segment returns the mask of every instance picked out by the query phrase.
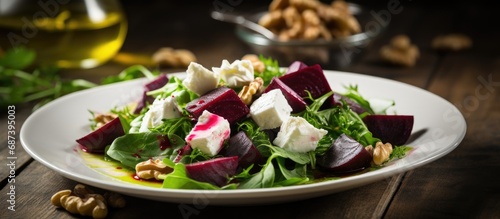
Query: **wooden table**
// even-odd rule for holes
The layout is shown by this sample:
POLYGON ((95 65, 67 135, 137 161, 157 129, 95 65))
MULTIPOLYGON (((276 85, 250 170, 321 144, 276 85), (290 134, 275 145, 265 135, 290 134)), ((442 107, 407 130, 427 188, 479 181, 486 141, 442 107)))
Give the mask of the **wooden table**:
MULTIPOLYGON (((387 29, 368 47, 364 49, 359 59, 346 67, 333 69, 383 77, 414 85, 439 95, 457 106, 467 121, 467 135, 453 152, 427 165, 365 186, 318 198, 276 205, 231 207, 213 206, 191 206, 193 210, 189 214, 180 210, 178 204, 166 203, 131 197, 126 197, 128 207, 111 211, 108 218, 141 218, 155 215, 172 218, 372 218, 500 218, 500 99, 498 90, 500 86, 500 49, 497 10, 471 2, 440 2, 400 1, 402 12, 392 15, 387 29), (379 60, 379 49, 395 34, 407 34, 420 49, 421 55, 415 67, 403 68, 382 64, 379 60), (459 52, 437 53, 430 46, 431 40, 437 35, 451 32, 465 33, 470 36, 474 43, 471 49, 459 52)), ((234 34, 232 25, 211 20, 208 16, 208 11, 215 3, 228 1, 174 3, 173 1, 157 2, 150 1, 143 4, 131 3, 124 6, 129 20, 129 32, 122 52, 152 54, 157 48, 165 46, 188 49, 196 54, 199 63, 208 66, 219 66, 222 59, 233 60, 251 52, 234 34)), ((59 190, 72 188, 77 182, 65 178, 31 158, 23 149, 18 140, 16 145, 15 184, 8 183, 9 175, 7 139, 7 117, 3 115, 0 139, 1 189, 0 218, 71 218, 76 217, 50 204, 50 197, 59 190), (11 185, 15 185, 15 212, 8 210, 8 195, 11 185)), ((88 70, 68 70, 61 72, 65 78, 76 78, 81 77, 96 81, 105 76, 115 74, 127 67, 113 62, 88 70)), ((15 117, 17 133, 32 110, 29 106, 17 105, 15 117)), ((233 6, 234 10, 244 10, 266 2, 241 1, 239 5, 233 6)), ((372 7, 375 12, 385 9, 390 1, 381 1, 367 6, 372 7)), ((432 107, 422 102, 422 107, 432 107)))

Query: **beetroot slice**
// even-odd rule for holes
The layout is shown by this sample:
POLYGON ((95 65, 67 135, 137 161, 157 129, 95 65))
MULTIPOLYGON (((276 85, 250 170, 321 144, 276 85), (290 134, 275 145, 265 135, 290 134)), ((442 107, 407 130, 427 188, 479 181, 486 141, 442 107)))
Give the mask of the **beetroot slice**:
POLYGON ((292 73, 304 68, 309 67, 306 64, 300 61, 294 61, 293 63, 289 65, 285 74, 287 74, 292 73))
POLYGON ((90 133, 85 136, 75 141, 80 144, 87 152, 96 153, 103 153, 106 146, 110 145, 115 139, 125 134, 121 123, 118 117, 109 122, 90 133))
POLYGON ((229 139, 228 145, 225 149, 223 155, 224 157, 238 156, 238 166, 242 168, 246 168, 252 164, 259 164, 262 160, 262 156, 259 150, 255 146, 251 140, 244 131, 240 131, 229 139))
POLYGON ((364 149, 362 145, 353 139, 342 133, 333 143, 327 150, 324 155, 318 157, 317 162, 318 166, 324 171, 329 173, 338 174, 344 174, 357 172, 365 169, 370 167, 372 159, 372 155, 364 149))
POLYGON ((266 93, 274 89, 280 89, 285 97, 288 103, 291 107, 292 109, 292 113, 296 113, 304 111, 306 108, 306 102, 293 90, 288 86, 282 82, 279 78, 275 77, 271 81, 264 91, 264 93, 266 93))
MULTIPOLYGON (((312 102, 308 99, 304 98, 309 96, 306 91, 310 91, 312 98, 318 98, 332 90, 328 82, 320 65, 316 64, 311 66, 306 67, 299 70, 279 77, 279 79, 293 90, 309 104, 312 102)), ((329 100, 326 101, 324 106, 327 107, 331 106, 334 103, 333 96, 330 96, 329 100)))
POLYGON ((187 175, 191 178, 198 181, 211 183, 219 186, 223 186, 227 184, 228 178, 236 174, 236 172, 238 165, 238 156, 233 156, 231 157, 223 157, 211 159, 206 161, 202 161, 185 165, 187 175))
POLYGON ((414 115, 368 115, 363 118, 363 120, 369 131, 372 132, 373 136, 380 139, 384 143, 390 143, 394 146, 400 146, 405 144, 408 140, 411 134, 413 128, 414 120, 414 115))
POLYGON ((206 110, 212 113, 220 116, 226 119, 231 124, 246 116, 250 111, 247 105, 241 101, 236 92, 232 89, 225 87, 219 87, 190 102, 186 106, 186 110, 196 119, 206 110))
POLYGON ((162 87, 166 84, 168 83, 169 79, 166 74, 160 74, 152 81, 144 85, 144 90, 142 98, 138 102, 136 108, 135 108, 133 113, 135 114, 139 114, 142 110, 147 104, 147 103, 151 104, 154 100, 154 98, 146 94, 147 92, 158 89, 162 87))

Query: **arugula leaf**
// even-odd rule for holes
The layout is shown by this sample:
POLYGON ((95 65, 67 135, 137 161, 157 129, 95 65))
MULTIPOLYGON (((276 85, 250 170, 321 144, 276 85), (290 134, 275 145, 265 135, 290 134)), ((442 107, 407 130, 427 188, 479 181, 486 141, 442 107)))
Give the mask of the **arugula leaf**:
POLYGON ((259 172, 254 174, 248 179, 240 183, 238 188, 244 189, 249 188, 261 188, 272 187, 274 183, 275 171, 272 161, 275 157, 276 156, 272 156, 270 157, 269 157, 266 163, 259 172))
POLYGON ((17 69, 24 69, 32 65, 35 60, 36 56, 35 50, 31 50, 23 47, 15 47, 11 49, 6 51, 0 59, 0 66, 2 66, 6 68, 17 69))
POLYGON ((389 157, 389 160, 400 159, 406 156, 407 153, 413 149, 412 147, 408 146, 394 146, 392 151, 389 157))
POLYGON ((280 68, 278 61, 273 59, 270 57, 266 58, 262 55, 259 55, 259 59, 264 63, 265 67, 265 68, 264 72, 260 73, 255 73, 256 78, 257 77, 261 77, 262 78, 264 82, 264 86, 268 85, 274 77, 278 77, 283 75, 285 72, 284 70, 280 68))
POLYGON ((320 110, 320 108, 323 103, 329 96, 333 95, 333 91, 326 94, 313 101, 312 105, 307 107, 302 116, 311 124, 316 127, 324 129, 328 131, 328 133, 319 143, 316 152, 319 153, 323 152, 331 143, 335 139, 343 133, 351 137, 360 143, 365 146, 370 145, 374 145, 379 139, 373 137, 372 133, 370 132, 361 118, 358 114, 352 111, 346 103, 324 110, 320 110))
POLYGON ((134 65, 127 68, 122 71, 117 75, 114 75, 106 77, 101 81, 101 84, 109 84, 124 81, 145 77, 152 80, 153 79, 161 73, 158 70, 152 71, 141 65, 134 65))
POLYGON ((363 97, 358 91, 358 85, 350 85, 344 87, 348 90, 346 92, 342 94, 344 96, 358 103, 364 109, 370 114, 376 114, 370 105, 370 102, 363 97))
POLYGON ((177 151, 185 145, 185 142, 179 138, 172 140, 173 139, 157 132, 147 132, 143 133, 129 133, 115 139, 109 148, 106 152, 108 156, 120 162, 125 166, 134 170, 136 164, 154 157, 168 157, 177 155, 177 151), (159 142, 162 141, 169 141, 171 147, 166 147, 159 142))
POLYGON ((36 56, 35 51, 19 47, 8 50, 0 59, 0 105, 4 106, 12 104, 26 103, 38 101, 38 104, 34 106, 34 110, 38 109, 39 107, 52 100, 59 97, 72 92, 97 86, 97 84, 82 79, 70 80, 62 80, 57 76, 58 69, 53 67, 43 67, 35 69, 30 73, 24 70, 32 65, 36 56))
POLYGON ((281 179, 283 180, 277 179, 274 186, 284 186, 295 185, 305 183, 309 181, 309 177, 307 175, 307 165, 295 163, 294 167, 291 169, 288 168, 286 164, 286 159, 282 157, 277 157, 276 159, 281 175, 285 178, 281 179))

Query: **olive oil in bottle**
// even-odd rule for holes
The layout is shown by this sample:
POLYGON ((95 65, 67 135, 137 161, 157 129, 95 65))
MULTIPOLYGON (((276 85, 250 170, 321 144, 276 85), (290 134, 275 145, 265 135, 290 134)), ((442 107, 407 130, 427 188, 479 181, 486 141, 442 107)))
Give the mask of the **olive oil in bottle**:
POLYGON ((110 0, 101 1, 95 0, 72 0, 65 4, 54 6, 50 11, 38 4, 23 4, 16 7, 11 6, 12 10, 0 11, 0 45, 4 50, 16 46, 22 46, 36 50, 37 63, 45 66, 50 65, 62 68, 90 68, 98 66, 110 60, 120 49, 126 37, 127 27, 126 19, 118 3, 110 0))

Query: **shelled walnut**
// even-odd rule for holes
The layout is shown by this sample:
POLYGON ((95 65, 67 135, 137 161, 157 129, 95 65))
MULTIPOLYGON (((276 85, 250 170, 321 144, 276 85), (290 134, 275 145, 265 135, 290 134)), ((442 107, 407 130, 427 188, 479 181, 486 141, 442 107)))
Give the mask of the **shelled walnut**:
POLYGON ((164 47, 159 49, 152 55, 152 57, 153 61, 158 64, 164 66, 168 67, 181 68, 188 67, 191 62, 196 62, 197 60, 196 56, 190 51, 185 49, 174 49, 170 47, 164 47))
POLYGON ((243 86, 242 90, 238 93, 238 95, 242 101, 243 102, 247 105, 250 105, 252 102, 254 98, 253 97, 262 93, 262 87, 264 82, 262 78, 258 77, 257 77, 248 85, 243 86))
POLYGON ((458 34, 453 34, 441 35, 434 38, 432 42, 432 48, 436 50, 445 51, 457 51, 467 49, 471 47, 472 45, 472 40, 467 36, 463 34, 460 34, 456 33, 458 34))
POLYGON ((380 165, 389 160, 391 154, 393 149, 391 144, 387 143, 377 142, 375 148, 371 145, 369 145, 365 148, 373 157, 373 163, 376 165, 380 165))
POLYGON ((91 216, 94 218, 105 218, 108 213, 108 209, 107 205, 114 207, 125 207, 125 199, 120 195, 116 193, 107 193, 107 195, 103 196, 92 191, 81 184, 77 184, 73 190, 62 190, 54 194, 51 198, 51 203, 57 207, 61 207, 65 209, 69 212, 73 214, 79 214, 83 216, 91 216))
POLYGON ((265 65, 259 58, 256 54, 247 54, 242 57, 242 60, 249 60, 252 64, 254 71, 258 73, 261 73, 265 71, 265 65))
POLYGON ((174 170, 173 169, 167 166, 159 159, 149 159, 147 160, 139 163, 135 166, 136 174, 139 177, 143 179, 153 179, 160 180, 159 176, 162 174, 166 174, 171 172, 174 170))
POLYGON ((330 4, 326 4, 318 0, 273 0, 269 6, 269 10, 259 21, 260 25, 267 28, 277 34, 279 39, 285 41, 297 39, 300 40, 313 40, 320 39, 329 40, 349 36, 361 32, 361 27, 358 21, 351 12, 347 4, 344 0, 335 0, 330 4))
POLYGON ((416 62, 420 55, 419 48, 415 45, 411 44, 410 39, 405 35, 397 35, 391 39, 390 44, 383 46, 380 50, 380 55, 383 61, 385 61, 397 65, 409 67, 414 66, 416 62))

